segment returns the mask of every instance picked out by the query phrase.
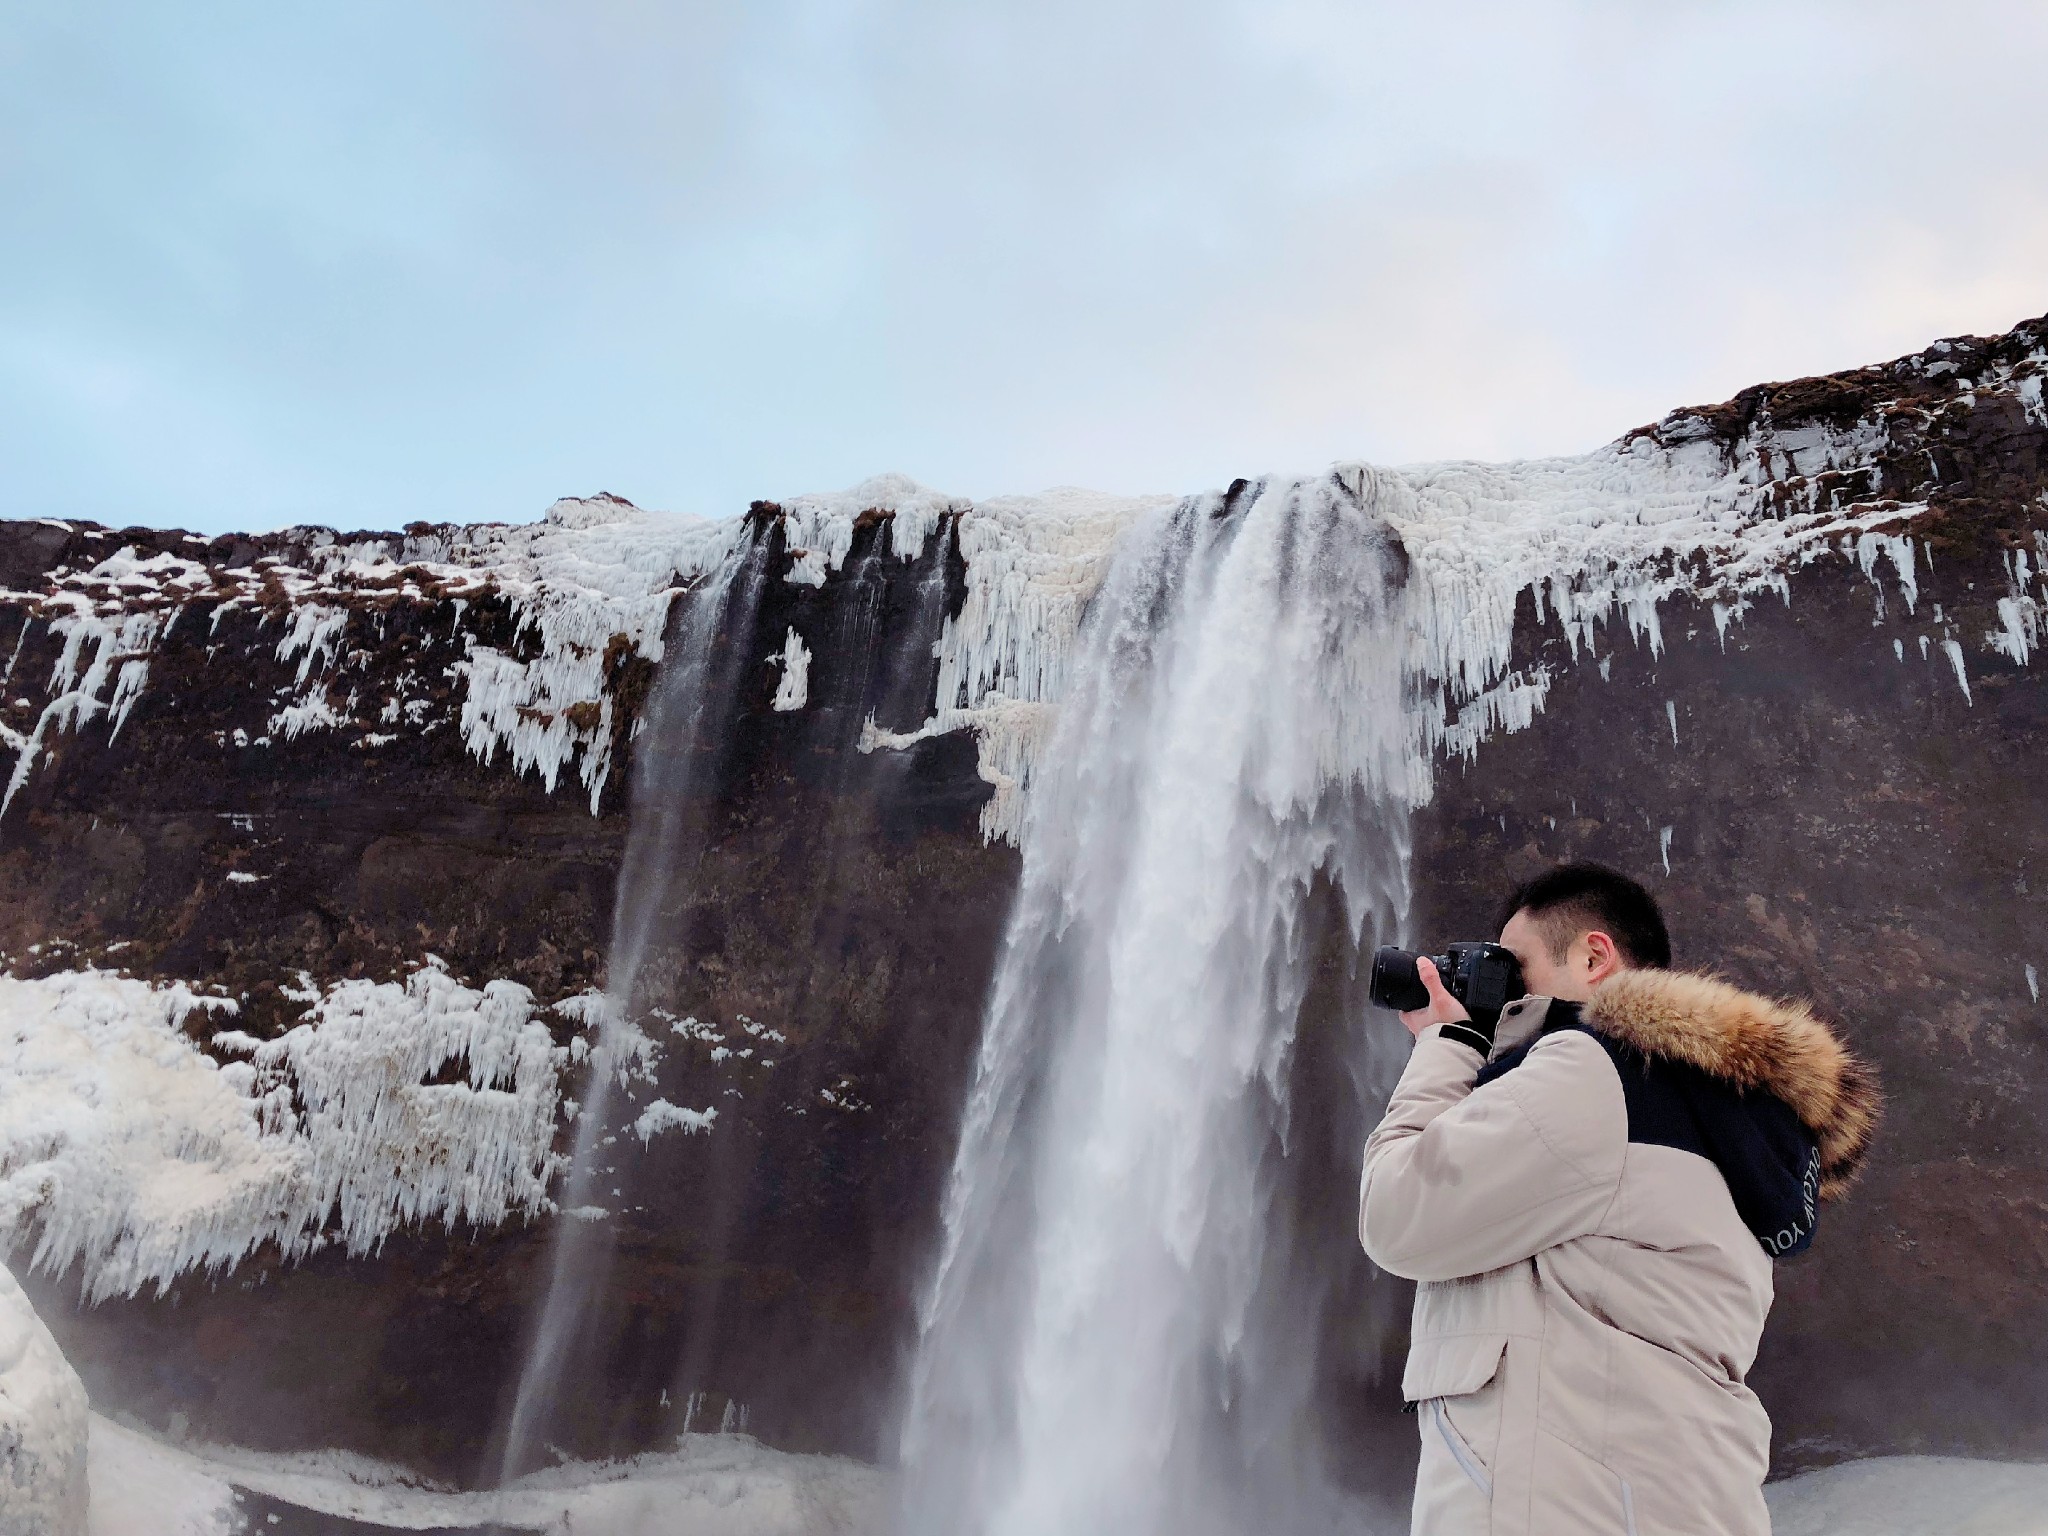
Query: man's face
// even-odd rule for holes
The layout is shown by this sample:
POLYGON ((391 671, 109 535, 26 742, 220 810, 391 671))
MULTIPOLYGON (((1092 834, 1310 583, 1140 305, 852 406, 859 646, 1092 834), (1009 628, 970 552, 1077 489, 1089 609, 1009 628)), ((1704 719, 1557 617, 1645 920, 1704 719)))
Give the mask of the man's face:
POLYGON ((1516 912, 1504 926, 1498 942, 1517 956, 1529 994, 1565 1001, 1587 1002, 1597 984, 1625 965, 1609 934, 1596 931, 1577 934, 1561 959, 1554 956, 1538 923, 1525 910, 1516 912))

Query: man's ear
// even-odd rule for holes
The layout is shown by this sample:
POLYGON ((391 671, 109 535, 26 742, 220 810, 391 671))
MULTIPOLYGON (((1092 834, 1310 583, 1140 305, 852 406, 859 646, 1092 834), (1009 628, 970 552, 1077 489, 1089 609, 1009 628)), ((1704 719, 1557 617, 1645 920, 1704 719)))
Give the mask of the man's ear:
POLYGON ((1610 936, 1595 929, 1584 936, 1587 960, 1586 980, 1590 983, 1597 984, 1624 967, 1618 947, 1610 936))

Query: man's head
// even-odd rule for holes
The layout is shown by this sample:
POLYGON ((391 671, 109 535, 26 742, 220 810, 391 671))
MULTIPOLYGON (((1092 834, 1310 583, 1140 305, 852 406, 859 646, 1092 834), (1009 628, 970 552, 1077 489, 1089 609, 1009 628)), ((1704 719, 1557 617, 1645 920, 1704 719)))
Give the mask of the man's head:
POLYGON ((1597 984, 1621 969, 1669 966, 1671 955, 1667 930, 1655 899, 1638 882, 1602 865, 1581 862, 1561 865, 1520 885, 1503 904, 1499 943, 1518 957, 1530 994, 1585 1002, 1597 984))

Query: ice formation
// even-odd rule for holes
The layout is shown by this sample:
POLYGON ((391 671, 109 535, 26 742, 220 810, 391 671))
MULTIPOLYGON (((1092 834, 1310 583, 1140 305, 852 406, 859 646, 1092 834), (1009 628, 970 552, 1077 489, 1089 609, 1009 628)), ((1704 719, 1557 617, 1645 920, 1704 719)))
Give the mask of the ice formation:
POLYGON ((51 733, 77 729, 102 715, 109 719, 110 737, 117 737, 146 682, 151 650, 175 620, 178 609, 130 611, 118 607, 106 614, 76 594, 65 593, 52 606, 56 611, 46 617, 52 631, 63 639, 63 648, 47 688, 51 696, 27 736, 0 725, 0 742, 17 753, 4 794, 0 794, 1 816, 25 782, 51 733))
POLYGON ((18 1244, 32 1237, 34 1265, 55 1272, 76 1264, 89 1299, 163 1286, 186 1269, 227 1267, 267 1242, 293 1257, 334 1241, 367 1252, 402 1225, 433 1220, 488 1225, 547 1209, 559 1076, 568 1051, 554 1045, 527 989, 505 980, 467 988, 430 958, 402 984, 346 981, 315 994, 299 1024, 268 1042, 229 1028, 211 1033, 211 1052, 197 1044, 194 1014, 232 1019, 237 1004, 178 983, 156 984, 91 969, 27 980, 0 976, 0 1238, 18 1244))
POLYGON ((808 671, 812 653, 792 626, 788 631, 783 650, 775 658, 781 667, 781 678, 771 706, 776 712, 802 710, 808 699, 808 671))

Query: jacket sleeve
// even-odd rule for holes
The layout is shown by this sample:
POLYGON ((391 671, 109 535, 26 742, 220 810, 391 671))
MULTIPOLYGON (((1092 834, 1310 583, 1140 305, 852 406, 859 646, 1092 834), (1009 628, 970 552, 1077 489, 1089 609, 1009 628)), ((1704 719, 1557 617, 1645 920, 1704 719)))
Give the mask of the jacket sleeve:
POLYGON ((1390 1273, 1421 1281, 1454 1279, 1500 1268, 1597 1228, 1617 1191, 1627 1150, 1627 1113, 1619 1078, 1602 1044, 1583 1031, 1569 1030, 1542 1037, 1516 1069, 1475 1090, 1480 1054, 1431 1028, 1423 1032, 1380 1124, 1366 1143, 1359 1232, 1368 1257, 1390 1273))

